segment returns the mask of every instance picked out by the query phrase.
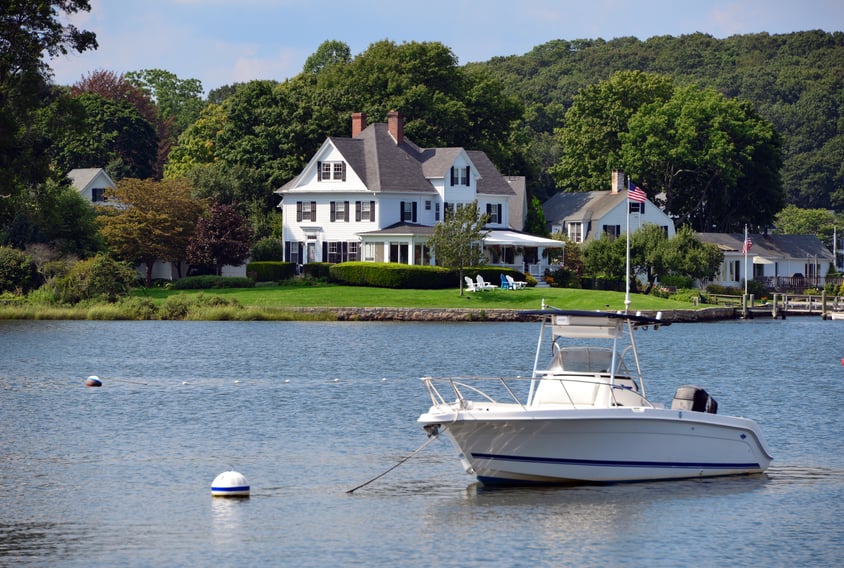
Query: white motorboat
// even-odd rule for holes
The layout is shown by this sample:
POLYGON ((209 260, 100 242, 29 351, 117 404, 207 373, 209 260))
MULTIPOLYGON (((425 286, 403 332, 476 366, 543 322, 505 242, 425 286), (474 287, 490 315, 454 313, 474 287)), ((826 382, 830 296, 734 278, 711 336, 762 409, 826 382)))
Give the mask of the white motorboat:
POLYGON ((832 311, 828 313, 828 319, 835 320, 844 320, 844 311, 832 311))
POLYGON ((458 450, 466 471, 485 484, 516 483, 600 483, 691 478, 765 472, 772 459, 757 425, 752 419, 716 414, 717 403, 704 389, 689 384, 678 387, 670 408, 647 400, 633 331, 668 325, 658 318, 618 313, 542 309, 543 321, 531 378, 422 378, 433 404, 418 420, 431 436, 444 432, 458 450), (544 369, 538 366, 547 335, 552 343, 550 362, 544 369), (578 341, 577 345, 565 345, 565 339, 578 341))

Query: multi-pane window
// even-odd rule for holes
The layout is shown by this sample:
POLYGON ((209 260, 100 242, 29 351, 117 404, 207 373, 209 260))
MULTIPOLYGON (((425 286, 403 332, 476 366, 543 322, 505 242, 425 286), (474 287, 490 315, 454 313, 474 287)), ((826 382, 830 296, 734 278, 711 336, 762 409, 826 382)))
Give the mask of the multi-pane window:
POLYGON ((621 226, 619 225, 603 225, 603 229, 604 233, 608 235, 612 239, 618 238, 620 236, 621 226))
POLYGON ((336 162, 331 162, 328 161, 319 163, 319 181, 345 181, 345 162, 340 161, 336 162))
POLYGON ((349 201, 332 201, 330 204, 330 222, 349 222, 349 201))
POLYGON ((583 242, 582 223, 574 222, 568 224, 568 236, 571 241, 579 243, 583 242))
POLYGON ((402 201, 401 204, 401 222, 417 222, 417 203, 410 201, 402 201))
POLYGON ((375 201, 358 201, 356 204, 356 213, 355 215, 356 221, 373 222, 375 221, 375 201))
POLYGON ((297 209, 296 219, 300 222, 303 221, 316 221, 316 201, 299 201, 296 203, 297 209))
POLYGON ((502 204, 486 204, 486 212, 489 217, 489 224, 502 224, 502 204))

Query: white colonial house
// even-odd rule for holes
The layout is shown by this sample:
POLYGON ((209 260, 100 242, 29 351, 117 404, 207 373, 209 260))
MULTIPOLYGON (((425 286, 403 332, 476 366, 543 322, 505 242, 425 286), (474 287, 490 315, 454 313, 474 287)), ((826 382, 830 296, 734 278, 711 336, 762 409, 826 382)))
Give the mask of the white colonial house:
POLYGON ((645 224, 654 224, 663 228, 669 239, 675 235, 674 222, 665 212, 649 200, 638 202, 629 200, 626 178, 622 171, 614 170, 612 174, 611 189, 602 191, 557 193, 543 204, 543 211, 551 234, 563 234, 575 243, 583 243, 591 239, 598 239, 604 234, 616 237, 625 235, 627 228, 627 212, 628 206, 630 211, 630 230, 631 234, 645 224))
POLYGON ((481 210, 491 215, 483 245, 489 263, 529 271, 538 277, 548 265, 541 252, 547 247, 560 248, 560 242, 519 232, 524 219, 510 219, 511 211, 524 212, 524 179, 503 177, 484 153, 460 148, 421 148, 404 136, 402 114, 392 110, 386 123, 366 124, 366 114, 352 114, 352 137, 328 137, 300 174, 276 191, 282 198, 284 255, 287 261, 299 264, 314 262, 370 261, 425 265, 436 262, 425 244, 433 232, 433 227, 455 209, 477 200, 481 210))
POLYGON ((823 287, 826 275, 834 266, 834 255, 816 235, 748 234, 749 247, 745 256, 744 251, 745 235, 740 233, 697 233, 698 238, 703 242, 714 244, 725 256, 718 274, 712 282, 719 285, 740 288, 747 275, 774 290, 785 289, 796 289, 812 287, 823 287))

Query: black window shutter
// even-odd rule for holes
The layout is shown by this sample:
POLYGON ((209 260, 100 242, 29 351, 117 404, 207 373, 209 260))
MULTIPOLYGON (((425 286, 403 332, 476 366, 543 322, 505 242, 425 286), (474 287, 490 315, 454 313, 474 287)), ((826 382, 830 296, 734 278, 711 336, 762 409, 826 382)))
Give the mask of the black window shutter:
POLYGON ((417 206, 418 206, 417 202, 413 202, 412 205, 412 222, 416 223, 417 221, 417 206))
POLYGON ((350 202, 348 201, 344 201, 344 221, 347 222, 349 221, 349 214, 350 202))
POLYGON ((346 163, 344 162, 342 162, 342 181, 346 181, 346 163))
POLYGON ((502 206, 501 204, 497 204, 497 215, 498 223, 501 224, 503 223, 502 210, 502 206))
POLYGON ((453 166, 451 167, 450 176, 450 183, 453 187, 454 186, 456 181, 455 178, 455 167, 453 166))
POLYGON ((317 165, 318 174, 317 177, 318 181, 322 181, 322 162, 318 160, 317 165))
POLYGON ((469 186, 470 184, 470 167, 468 166, 466 166, 466 174, 465 185, 469 186))
POLYGON ((404 217, 405 203, 406 202, 402 201, 400 203, 400 222, 402 222, 404 221, 404 217))
POLYGON ((359 222, 360 220, 361 222, 362 208, 361 203, 360 201, 356 201, 356 206, 355 221, 359 222))
POLYGON ((290 241, 285 241, 284 244, 284 261, 289 262, 290 262, 290 253, 291 245, 290 241))
POLYGON ((370 202, 370 221, 373 222, 375 221, 375 201, 373 200, 371 201, 370 202))
POLYGON ((296 218, 297 222, 301 222, 302 220, 302 203, 301 201, 297 201, 297 213, 296 218))
POLYGON ((322 256, 321 261, 324 262, 330 262, 329 258, 328 257, 328 244, 325 240, 322 244, 322 256))
POLYGON ((486 214, 490 216, 492 215, 492 204, 488 204, 490 203, 486 204, 486 214))
POLYGON ((348 257, 348 242, 344 241, 342 242, 341 243, 341 260, 345 262, 349 260, 348 257))
POLYGON ((305 263, 304 254, 304 246, 302 242, 298 242, 297 244, 298 250, 298 261, 301 265, 305 263))
POLYGON ((616 225, 615 228, 616 237, 621 235, 620 229, 620 225, 616 225))
POLYGON ((311 221, 316 221, 316 201, 312 201, 311 204, 311 221))

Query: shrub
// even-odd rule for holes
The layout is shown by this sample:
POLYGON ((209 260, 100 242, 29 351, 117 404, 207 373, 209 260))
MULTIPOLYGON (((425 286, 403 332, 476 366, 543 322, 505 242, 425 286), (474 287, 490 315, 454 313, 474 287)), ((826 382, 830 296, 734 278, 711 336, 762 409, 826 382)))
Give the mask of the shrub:
POLYGON ((296 265, 288 262, 270 261, 259 261, 247 263, 246 272, 255 282, 269 282, 286 280, 294 277, 296 265))
POLYGON ((183 278, 174 282, 172 288, 177 290, 200 289, 227 288, 249 288, 254 287, 255 283, 252 279, 245 277, 224 277, 212 275, 204 275, 202 276, 192 276, 183 278))
POLYGON ((276 238, 266 237, 257 241, 253 247, 251 253, 251 259, 253 262, 272 261, 283 261, 284 248, 281 240, 276 238))
POLYGON ((125 263, 119 262, 104 254, 98 254, 97 256, 75 263, 65 276, 52 279, 46 286, 52 289, 58 302, 74 304, 82 301, 95 299, 113 302, 127 294, 136 281, 137 273, 132 267, 125 263))
POLYGON ((9 247, 0 247, 0 292, 7 291, 13 291, 17 293, 25 293, 38 286, 38 275, 36 265, 32 257, 20 250, 9 247))

